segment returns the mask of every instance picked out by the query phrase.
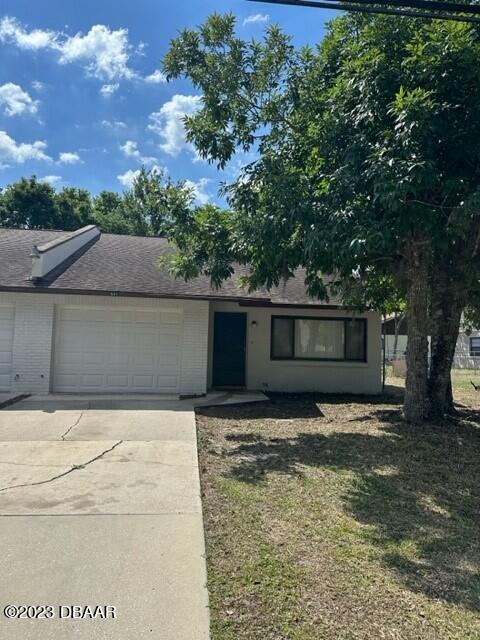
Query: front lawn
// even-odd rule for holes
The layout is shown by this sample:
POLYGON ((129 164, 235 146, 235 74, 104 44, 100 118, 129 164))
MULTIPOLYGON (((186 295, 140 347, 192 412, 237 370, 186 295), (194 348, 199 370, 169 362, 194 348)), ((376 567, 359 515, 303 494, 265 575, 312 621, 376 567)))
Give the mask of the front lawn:
POLYGON ((465 386, 456 397, 461 403, 459 420, 447 426, 410 427, 401 421, 398 396, 367 399, 325 396, 272 396, 272 403, 205 409, 197 414, 213 640, 270 640, 433 639, 480 639, 480 393, 465 386))

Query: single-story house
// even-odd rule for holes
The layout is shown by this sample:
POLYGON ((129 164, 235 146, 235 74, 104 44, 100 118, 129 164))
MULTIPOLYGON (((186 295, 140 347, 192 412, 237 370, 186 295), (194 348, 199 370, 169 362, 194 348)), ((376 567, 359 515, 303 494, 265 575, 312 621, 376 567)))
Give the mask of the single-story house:
POLYGON ((172 251, 166 239, 102 234, 93 224, 74 232, 0 229, 0 392, 57 393, 147 393, 189 395, 203 394, 210 388, 243 388, 252 390, 378 393, 381 389, 381 317, 376 313, 353 314, 334 302, 319 305, 306 294, 302 273, 272 291, 246 292, 237 281, 242 268, 219 290, 212 289, 208 278, 200 277, 187 282, 175 278, 157 265, 158 257, 172 251))
MULTIPOLYGON (((476 329, 468 332, 461 326, 457 340, 454 357, 453 368, 472 369, 476 369, 480 368, 480 330, 476 329)), ((383 321, 382 331, 384 336, 385 354, 387 360, 391 360, 395 358, 403 358, 406 352, 407 346, 407 335, 408 329, 407 320, 403 319, 401 323, 397 338, 397 344, 395 350, 395 321, 393 317, 389 317, 383 321)))

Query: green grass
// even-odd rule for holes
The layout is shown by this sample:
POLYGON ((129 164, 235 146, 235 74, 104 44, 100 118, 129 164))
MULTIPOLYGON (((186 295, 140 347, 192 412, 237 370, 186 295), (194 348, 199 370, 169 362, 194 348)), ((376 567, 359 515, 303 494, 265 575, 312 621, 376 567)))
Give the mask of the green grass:
POLYGON ((213 640, 340 640, 381 638, 404 639, 479 639, 480 635, 480 416, 476 392, 461 383, 455 391, 464 408, 456 423, 411 428, 401 420, 398 398, 274 397, 272 403, 211 409, 197 415, 213 640))

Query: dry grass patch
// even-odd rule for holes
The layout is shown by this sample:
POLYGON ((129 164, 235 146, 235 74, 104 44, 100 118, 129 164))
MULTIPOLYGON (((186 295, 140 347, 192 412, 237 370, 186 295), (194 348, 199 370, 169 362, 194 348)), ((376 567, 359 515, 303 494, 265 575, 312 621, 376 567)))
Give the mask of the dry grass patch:
POLYGON ((272 396, 272 403, 203 409, 197 416, 212 618, 213 640, 423 639, 480 639, 480 394, 465 388, 460 392, 461 413, 454 423, 413 428, 401 421, 398 396, 374 398, 311 396, 272 396))

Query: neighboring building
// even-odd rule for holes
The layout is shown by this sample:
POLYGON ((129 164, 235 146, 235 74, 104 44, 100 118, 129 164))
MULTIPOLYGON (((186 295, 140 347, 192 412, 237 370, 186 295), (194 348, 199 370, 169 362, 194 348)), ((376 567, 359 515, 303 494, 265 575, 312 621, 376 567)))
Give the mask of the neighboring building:
MULTIPOLYGON (((480 368, 480 330, 476 330, 467 333, 462 327, 457 340, 453 364, 453 368, 475 369, 480 368)), ((397 350, 394 346, 395 340, 395 325, 394 318, 390 317, 383 321, 382 326, 382 330, 384 335, 385 351, 385 356, 387 360, 404 357, 407 347, 407 321, 403 320, 401 324, 397 340, 397 350)))
POLYGON ((460 332, 458 337, 454 359, 454 367, 462 369, 480 369, 480 330, 475 330, 467 334, 463 331, 460 332))
POLYGON ((244 388, 254 390, 377 393, 381 391, 381 318, 376 312, 353 315, 336 304, 316 304, 305 292, 302 273, 272 291, 245 292, 237 282, 243 268, 219 290, 211 289, 208 278, 200 277, 187 282, 177 280, 156 264, 159 257, 173 251, 165 239, 103 234, 93 225, 73 232, 0 229, 0 391, 48 393, 126 393, 204 394, 209 387, 244 388))

